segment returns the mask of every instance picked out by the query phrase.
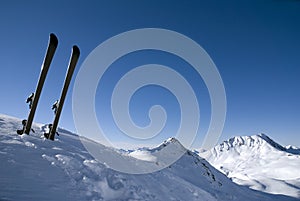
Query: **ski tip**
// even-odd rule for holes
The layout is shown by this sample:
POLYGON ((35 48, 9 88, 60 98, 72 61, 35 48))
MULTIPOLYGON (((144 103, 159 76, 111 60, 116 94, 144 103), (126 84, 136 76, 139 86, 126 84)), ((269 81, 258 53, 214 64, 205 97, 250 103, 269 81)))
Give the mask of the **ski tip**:
POLYGON ((56 48, 58 44, 58 40, 55 34, 53 33, 51 33, 50 36, 50 42, 49 43, 55 46, 56 48))
POLYGON ((78 46, 74 45, 72 51, 73 49, 73 53, 78 55, 79 57, 80 53, 80 50, 78 46))

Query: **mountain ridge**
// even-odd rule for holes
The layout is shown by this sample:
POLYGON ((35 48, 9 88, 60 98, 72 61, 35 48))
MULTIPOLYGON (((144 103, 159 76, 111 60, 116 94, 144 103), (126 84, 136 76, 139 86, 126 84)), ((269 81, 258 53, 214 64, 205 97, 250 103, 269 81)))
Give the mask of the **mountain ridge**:
POLYGON ((289 146, 285 147, 276 142, 266 135, 264 134, 257 134, 259 135, 245 136, 239 136, 231 138, 217 145, 210 150, 203 152, 198 152, 198 155, 204 158, 217 169, 222 172, 233 181, 238 184, 248 186, 253 189, 275 194, 286 194, 300 199, 300 174, 298 170, 300 166, 300 157, 298 148, 289 146))
POLYGON ((236 136, 224 141, 215 147, 220 147, 220 150, 222 150, 222 148, 226 148, 229 149, 229 147, 233 147, 237 145, 239 146, 244 145, 250 146, 261 145, 264 143, 267 143, 274 148, 278 149, 276 150, 284 151, 290 153, 296 154, 300 154, 300 149, 296 147, 289 145, 285 147, 276 142, 264 133, 260 133, 260 134, 248 136, 236 136))

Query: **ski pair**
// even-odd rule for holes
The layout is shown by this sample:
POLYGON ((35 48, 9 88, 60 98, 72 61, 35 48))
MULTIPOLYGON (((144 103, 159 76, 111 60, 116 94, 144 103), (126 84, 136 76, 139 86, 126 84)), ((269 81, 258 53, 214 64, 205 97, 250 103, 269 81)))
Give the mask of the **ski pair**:
MULTIPOLYGON (((27 120, 22 120, 23 129, 16 131, 20 135, 24 133, 29 134, 32 129, 31 127, 37 106, 40 96, 46 77, 48 71, 54 55, 58 44, 58 40, 55 34, 51 33, 50 36, 47 51, 42 65, 40 74, 39 78, 35 92, 30 97, 30 99, 27 99, 27 102, 30 102, 30 111, 27 120)), ((66 95, 72 76, 78 60, 80 54, 80 50, 77 46, 73 46, 72 52, 64 84, 58 104, 57 110, 55 116, 53 123, 50 127, 49 125, 50 130, 49 133, 45 133, 44 136, 49 139, 54 140, 59 120, 63 106, 66 95)))

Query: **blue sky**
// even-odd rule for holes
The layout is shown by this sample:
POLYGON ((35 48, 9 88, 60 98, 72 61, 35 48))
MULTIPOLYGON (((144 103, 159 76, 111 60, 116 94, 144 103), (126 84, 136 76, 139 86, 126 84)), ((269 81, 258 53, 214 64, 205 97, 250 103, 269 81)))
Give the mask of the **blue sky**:
MULTIPOLYGON (((266 1, 163 1, 71 1, 0 1, 0 8, 0 64, 1 68, 0 81, 2 93, 0 112, 21 118, 27 118, 28 107, 25 103, 26 97, 34 91, 47 44, 49 33, 54 32, 59 37, 59 45, 50 70, 49 70, 35 118, 35 122, 50 123, 54 117, 50 106, 59 97, 72 45, 77 44, 81 50, 81 55, 74 78, 84 60, 93 49, 109 38, 120 33, 134 29, 150 27, 168 29, 184 34, 202 46, 214 61, 223 79, 227 97, 227 116, 221 140, 237 135, 248 135, 264 132, 283 145, 292 144, 300 147, 300 78, 300 1, 270 0, 266 1)), ((136 66, 153 62, 171 66, 186 77, 197 92, 201 114, 200 129, 194 145, 196 147, 200 145, 210 120, 210 100, 203 81, 191 70, 182 70, 186 64, 177 57, 157 51, 143 51, 130 54, 114 63, 101 82, 97 91, 96 104, 98 118, 104 125, 104 129, 116 135, 118 140, 122 139, 115 130, 109 109, 109 96, 114 84, 122 74, 136 66), (117 66, 125 66, 122 70, 117 66)), ((147 112, 151 105, 160 104, 164 106, 169 116, 166 127, 163 132, 161 139, 171 135, 178 128, 179 114, 178 104, 171 93, 160 87, 150 86, 137 92, 130 105, 133 120, 140 126, 148 125, 147 112)), ((72 95, 73 79, 61 117, 60 126, 75 131, 72 113, 72 95)))

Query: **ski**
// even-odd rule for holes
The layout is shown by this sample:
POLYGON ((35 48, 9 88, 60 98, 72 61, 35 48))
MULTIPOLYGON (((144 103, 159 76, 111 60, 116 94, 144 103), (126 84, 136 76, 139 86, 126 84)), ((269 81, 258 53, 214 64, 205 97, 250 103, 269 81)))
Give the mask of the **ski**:
POLYGON ((55 136, 56 133, 57 135, 57 130, 58 124, 66 96, 70 82, 78 60, 80 55, 80 51, 78 47, 77 46, 73 46, 71 55, 68 68, 65 79, 63 87, 60 98, 58 102, 56 102, 57 107, 55 109, 55 115, 53 123, 49 125, 49 133, 44 133, 44 135, 47 139, 54 140, 55 136))
MULTIPOLYGON (((40 74, 38 82, 36 88, 35 93, 31 94, 32 101, 30 104, 30 111, 27 120, 22 120, 23 128, 24 129, 18 130, 17 129, 17 133, 21 135, 22 134, 24 133, 29 134, 32 129, 31 128, 35 113, 40 96, 46 77, 48 71, 52 60, 56 50, 58 44, 58 40, 55 34, 51 33, 49 39, 49 41, 47 51, 42 65, 40 74)), ((29 101, 27 98, 27 102, 29 101)))

